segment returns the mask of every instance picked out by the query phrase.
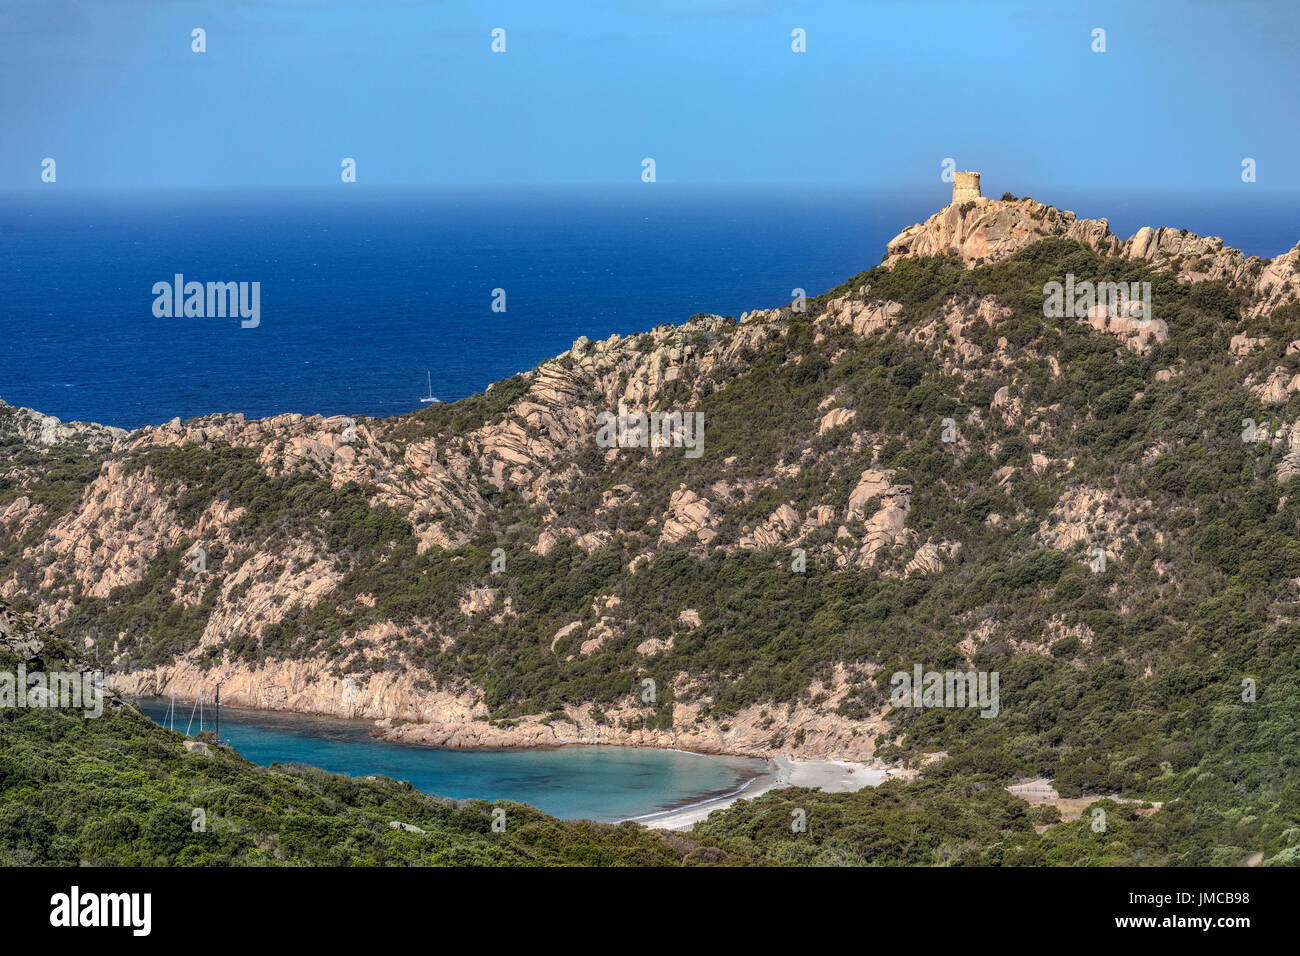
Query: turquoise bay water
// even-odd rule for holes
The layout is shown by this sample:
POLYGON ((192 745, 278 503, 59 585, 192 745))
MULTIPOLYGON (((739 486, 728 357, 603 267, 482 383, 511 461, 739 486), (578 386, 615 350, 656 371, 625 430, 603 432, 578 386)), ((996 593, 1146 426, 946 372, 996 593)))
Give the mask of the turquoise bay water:
MULTIPOLYGON (((506 799, 527 803, 559 818, 618 821, 689 804, 738 789, 766 768, 761 760, 736 757, 718 757, 643 748, 574 745, 545 750, 458 751, 384 741, 370 736, 370 722, 261 711, 226 706, 221 709, 221 741, 234 747, 245 758, 264 767, 274 763, 300 763, 355 777, 377 774, 409 782, 422 792, 460 799, 506 799)), ((151 697, 140 702, 144 714, 166 727, 169 701, 151 697)), ((177 703, 174 727, 182 733, 191 721, 191 704, 177 703)), ((204 729, 213 730, 211 708, 206 711, 204 729)), ((198 733, 197 714, 190 731, 198 733)))

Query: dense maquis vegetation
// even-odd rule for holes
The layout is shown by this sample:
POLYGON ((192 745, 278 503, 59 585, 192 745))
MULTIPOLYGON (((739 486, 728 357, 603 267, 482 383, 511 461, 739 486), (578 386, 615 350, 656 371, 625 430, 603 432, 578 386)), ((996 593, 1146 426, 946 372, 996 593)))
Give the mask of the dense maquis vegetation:
POLYGON ((782 789, 713 813, 691 835, 717 837, 730 849, 782 863, 803 865, 1164 866, 1235 866, 1257 862, 1267 866, 1300 866, 1300 830, 1295 827, 1297 808, 1294 787, 1272 785, 1254 799, 1243 800, 1236 782, 1244 776, 1236 765, 1220 771, 1209 759, 1191 775, 1170 775, 1168 802, 1120 801, 1107 797, 1084 798, 1082 812, 1064 822, 1056 805, 1032 805, 1007 791, 999 774, 938 773, 910 783, 896 780, 854 793, 829 793, 801 788, 782 789), (795 811, 807 827, 802 833, 791 830, 795 811), (1096 824, 1100 810, 1104 827, 1096 824))
POLYGON ((18 412, 10 406, 0 403, 0 472, 0 510, 5 508, 22 496, 42 510, 40 517, 26 528, 23 534, 0 539, 0 576, 19 574, 32 581, 32 570, 21 563, 20 558, 26 548, 39 541, 52 524, 72 507, 99 472, 102 461, 100 456, 71 445, 56 445, 43 454, 36 453, 23 438, 8 426, 18 412), (29 480, 33 474, 40 477, 35 481, 29 480))
MULTIPOLYGON (((241 865, 492 865, 700 865, 762 862, 721 849, 717 839, 658 834, 635 825, 562 821, 516 802, 455 801, 422 794, 407 783, 380 777, 355 779, 301 766, 256 767, 203 734, 209 753, 189 753, 181 735, 154 724, 128 703, 112 697, 100 718, 86 718, 81 710, 0 707, 0 865, 137 865, 216 866, 241 865), (505 810, 504 831, 493 830, 493 810, 505 810)), ((0 643, 0 671, 13 672, 21 661, 31 671, 76 668, 70 646, 48 638, 38 658, 18 657, 0 643)))
MULTIPOLYGON (((865 865, 1043 866, 1048 865, 1170 865, 1235 866, 1244 863, 1259 847, 1249 813, 1223 814, 1156 811, 1152 806, 1098 799, 1079 817, 1062 823, 1060 811, 1049 805, 1030 806, 988 777, 929 779, 909 784, 895 781, 857 793, 830 794, 800 788, 778 791, 715 813, 692 833, 724 839, 729 847, 783 863, 826 866, 865 865), (791 832, 794 813, 807 822, 806 832, 791 832), (1093 828, 1097 810, 1104 812, 1105 829, 1093 828)), ((1300 862, 1294 834, 1276 836, 1263 865, 1295 865, 1300 862)))
POLYGON ((664 837, 635 825, 560 821, 533 808, 512 802, 454 801, 421 794, 408 784, 383 778, 354 779, 301 766, 257 767, 215 746, 211 755, 186 752, 180 735, 157 726, 128 707, 116 707, 99 720, 53 710, 0 711, 0 865, 492 865, 670 865, 750 862, 745 855, 728 853, 711 838, 664 837), (493 808, 505 809, 505 832, 493 832, 493 808), (195 808, 204 811, 204 829, 194 830, 195 808), (422 833, 389 826, 393 820, 418 828, 422 833))
MULTIPOLYGON (((966 269, 953 259, 914 259, 864 273, 773 324, 765 345, 705 374, 691 371, 665 388, 664 405, 692 398, 709 423, 703 458, 624 452, 608 462, 587 448, 572 458, 584 478, 550 505, 565 526, 617 534, 592 554, 563 541, 544 557, 531 551, 544 516, 512 491, 492 492, 493 514, 464 548, 421 554, 402 516, 372 505, 366 488, 337 488, 303 477, 267 478, 241 449, 151 451, 149 465, 187 487, 180 509, 225 496, 248 510, 224 566, 237 566, 244 544, 323 535, 344 576, 336 592, 261 633, 214 652, 257 659, 329 654, 373 622, 424 619, 450 641, 413 641, 353 659, 354 672, 417 664, 435 679, 473 682, 498 720, 591 700, 602 706, 628 700, 646 675, 665 688, 685 672, 719 717, 751 704, 805 699, 837 662, 872 665, 840 712, 863 717, 887 701, 889 674, 918 662, 940 670, 967 666, 959 643, 985 625, 995 625, 971 663, 1001 673, 1001 716, 985 721, 969 710, 894 711, 880 755, 912 763, 939 752, 924 782, 849 795, 775 794, 712 819, 704 829, 777 861, 1230 863, 1259 847, 1272 862, 1294 862, 1300 845, 1297 603, 1300 599, 1300 478, 1276 479, 1287 445, 1241 441, 1243 418, 1271 427, 1300 420, 1300 396, 1266 408, 1242 384, 1246 376, 1300 365, 1285 345, 1300 335, 1295 306, 1247 323, 1235 292, 1220 282, 1188 283, 1065 240, 1045 240, 1003 262, 966 269), (810 541, 807 574, 790 574, 787 551, 740 551, 729 545, 782 504, 843 506, 860 473, 876 464, 913 488, 907 525, 923 540, 958 542, 939 574, 899 576, 908 553, 892 548, 873 569, 840 568, 817 546, 832 543, 833 525, 810 541), (1069 273, 1107 281, 1148 281, 1170 338, 1139 355, 1076 319, 1043 317, 1043 284, 1069 273), (1012 779, 1048 776, 1064 796, 1108 792, 1164 805, 1150 816, 1116 803, 1106 835, 1091 834, 1086 822, 1051 825, 1001 789, 1012 779), (712 547, 668 546, 630 575, 633 557, 660 547, 658 518, 681 483, 702 491, 721 481, 736 489, 712 547), (985 357, 954 375, 935 340, 908 336, 953 304, 967 309, 989 296, 1011 313, 992 325, 978 319, 963 332, 985 357), (1045 542, 1042 532, 1065 496, 1098 488, 1118 518, 1106 541, 1045 542), (835 297, 862 292, 904 305, 898 328, 866 337, 816 323, 835 297), (618 595, 616 634, 594 654, 574 654, 580 634, 550 646, 562 625, 597 619, 594 600, 618 595), (826 396, 857 413, 851 428, 881 437, 878 453, 817 430, 826 396), (778 813, 796 798, 845 822, 796 837, 778 813), (466 620, 458 599, 480 585, 501 590, 492 610, 466 620), (1236 365, 1228 341, 1243 330, 1271 339, 1236 365), (989 410, 1004 385, 1026 413, 1016 422, 989 410), (907 844, 905 820, 937 809, 920 844, 907 844), (1118 547, 1104 574, 1089 571, 1089 546, 1118 547), (648 638, 674 638, 672 648, 647 660, 635 647, 648 638), (488 575, 494 547, 509 553, 509 574, 488 575), (687 632, 676 619, 680 608, 697 608, 703 625, 687 632), (960 422, 961 443, 939 441, 942 419, 960 422), (614 507, 600 507, 615 486, 631 487, 614 507), (1243 679, 1256 681, 1257 700, 1242 700, 1243 679), (798 472, 773 483, 778 466, 794 462, 798 472), (508 596, 515 615, 496 615, 508 596)), ((170 607, 168 589, 142 584, 96 602, 78 595, 64 632, 70 637, 118 634, 132 665, 145 665, 194 646, 207 615, 205 601, 170 607)), ((421 412, 419 436, 478 426, 528 387, 522 376, 469 401, 421 412)), ((184 545, 158 554, 145 577, 155 583, 183 576, 184 545)), ((669 694, 648 724, 672 724, 669 694)), ((789 743, 774 726, 771 747, 789 743)))

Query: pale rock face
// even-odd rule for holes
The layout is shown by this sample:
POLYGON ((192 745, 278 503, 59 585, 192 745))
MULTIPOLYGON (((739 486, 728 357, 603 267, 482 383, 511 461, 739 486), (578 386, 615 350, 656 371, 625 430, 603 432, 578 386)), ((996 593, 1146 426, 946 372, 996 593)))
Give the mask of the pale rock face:
POLYGON ((122 446, 128 434, 124 429, 83 422, 64 423, 60 419, 26 408, 9 406, 0 398, 0 408, 12 408, 6 423, 6 429, 14 432, 17 437, 30 444, 47 447, 63 443, 78 445, 93 451, 105 451, 122 446))
POLYGON ((890 267, 907 256, 927 257, 956 252, 966 265, 1009 258, 1022 248, 1044 238, 1059 237, 1076 240, 1102 254, 1143 261, 1158 269, 1176 269, 1175 275, 1182 281, 1225 280, 1249 289, 1255 301, 1244 313, 1247 318, 1269 313, 1279 305, 1300 297, 1300 244, 1267 262, 1226 246, 1218 237, 1203 237, 1178 229, 1144 227, 1123 243, 1109 229, 1107 220, 1078 220, 1074 214, 1027 199, 996 201, 983 199, 972 204, 951 204, 922 223, 909 227, 887 244, 888 252, 883 264, 890 267))
POLYGON ((0 606, 0 649, 14 655, 23 661, 30 661, 44 649, 45 641, 37 630, 34 616, 18 614, 7 606, 0 606))
POLYGON ((1230 341, 1230 350, 1233 355, 1240 356, 1244 356, 1254 349, 1269 342, 1266 337, 1251 337, 1244 334, 1233 335, 1230 341))
POLYGON ((712 517, 708 501, 683 486, 671 495, 667 512, 665 512, 661 540, 670 544, 675 543, 691 535, 699 535, 702 541, 707 541, 701 532, 711 532, 712 517))
MULTIPOLYGON (((878 302, 868 301, 860 296, 842 296, 831 300, 826 304, 825 321, 850 326, 856 336, 862 337, 893 328, 902 309, 901 303, 889 301, 878 302)), ((863 290, 864 294, 870 290, 863 290)))
POLYGON ((928 542, 918 549, 916 553, 906 566, 905 574, 910 575, 916 573, 940 573, 944 567, 938 547, 928 542))
POLYGON ((556 632, 550 645, 551 652, 554 652, 557 643, 561 640, 582 627, 582 622, 580 621, 574 621, 562 627, 556 632))
MULTIPOLYGON (((79 506, 53 524, 41 542, 27 554, 48 565, 42 586, 49 588, 59 581, 78 581, 89 597, 106 597, 117 586, 137 583, 160 548, 177 544, 185 533, 171 518, 170 501, 160 492, 148 467, 130 474, 122 460, 110 460, 87 489, 79 506), (91 542, 99 542, 92 552, 91 542)), ((60 606, 51 617, 58 617, 67 610, 60 606)))
POLYGON ((1139 354, 1148 354, 1153 343, 1162 343, 1168 340, 1168 326, 1163 320, 1157 319, 1144 320, 1122 315, 1118 315, 1099 306, 1093 306, 1086 320, 1089 325, 1098 331, 1108 333, 1121 340, 1127 348, 1139 354))
MULTIPOLYGON (((780 547, 793 547, 814 530, 832 524, 835 520, 836 511, 832 506, 822 505, 813 507, 801 521, 797 510, 789 504, 784 504, 776 509, 765 521, 751 532, 739 538, 737 546, 744 549, 767 550, 780 547)), ((852 537, 842 527, 843 537, 852 537)))
POLYGON ((132 696, 168 696, 174 690, 178 700, 195 701, 201 694, 210 701, 214 685, 220 681, 223 704, 357 718, 430 721, 438 723, 474 723, 474 717, 488 713, 478 692, 432 689, 429 677, 413 667, 336 678, 332 661, 318 660, 269 660, 253 666, 244 661, 226 661, 205 670, 189 659, 147 670, 107 675, 106 682, 111 689, 132 696))
POLYGON ((1009 424, 1015 423, 1021 419, 1023 410, 1021 399, 1017 396, 1013 396, 1008 386, 1002 386, 995 393, 990 406, 991 410, 1000 411, 1004 421, 1009 424))
POLYGON ((1084 622, 1068 623, 1061 615, 1054 615, 1048 622, 1041 636, 1036 639, 1010 639, 1009 643, 1017 653, 1027 653, 1050 656, 1052 644, 1067 637, 1077 638, 1085 647, 1091 644, 1095 636, 1094 632, 1084 622))
POLYGON ((821 419, 818 429, 818 435, 824 434, 832 429, 845 424, 852 420, 856 414, 856 410, 838 408, 832 410, 821 419))
MULTIPOLYGON (((709 717, 696 721, 705 704, 678 700, 673 705, 673 728, 666 730, 629 730, 624 726, 629 720, 644 717, 650 709, 630 706, 605 710, 609 722, 597 723, 591 718, 591 704, 565 707, 565 719, 551 718, 543 725, 540 715, 519 718, 517 726, 494 727, 485 721, 435 720, 401 725, 389 720, 379 721, 380 733, 387 739, 458 748, 553 746, 564 743, 605 743, 685 749, 703 753, 726 753, 769 757, 794 751, 811 758, 858 760, 872 760, 875 737, 887 728, 882 712, 862 721, 843 717, 834 712, 853 687, 844 664, 836 664, 830 684, 815 681, 809 688, 810 696, 827 695, 819 707, 800 702, 788 704, 755 704, 721 720, 709 717), (796 747, 793 742, 798 733, 803 742, 796 747)), ((643 653, 655 653, 650 641, 642 643, 643 653)))
POLYGON ((903 506, 891 504, 883 508, 867 521, 867 530, 861 554, 866 563, 871 563, 879 550, 887 545, 905 540, 908 536, 905 527, 907 509, 903 506))
POLYGON ((537 544, 531 549, 536 553, 542 556, 548 555, 559 542, 559 538, 548 530, 544 530, 539 533, 537 544))
POLYGON ((1108 561, 1122 557, 1122 543, 1127 540, 1135 540, 1132 528, 1126 524, 1126 515, 1151 505, 1147 499, 1123 499, 1106 490, 1082 487, 1067 489, 1048 517, 1039 526, 1039 538, 1049 547, 1068 552, 1076 543, 1081 543, 1087 548, 1105 548, 1108 561))
POLYGON ((487 610, 494 604, 499 593, 497 588, 487 587, 470 588, 460 599, 459 604, 460 613, 469 617, 487 610))
POLYGON ((605 644, 616 632, 603 619, 590 629, 592 636, 580 646, 580 654, 586 656, 593 653, 605 644))
POLYGON ((569 540, 576 546, 589 553, 599 549, 611 539, 612 535, 608 531, 600 530, 589 532, 580 532, 577 528, 553 526, 542 530, 539 534, 538 541, 530 550, 542 556, 547 556, 562 540, 569 540))
MULTIPOLYGON (((1296 474, 1300 474, 1300 422, 1289 425, 1282 425, 1273 439, 1273 445, 1285 447, 1285 454, 1275 469, 1275 476, 1278 483, 1283 484, 1296 474)), ((1267 428, 1259 427, 1256 440, 1263 441, 1268 440, 1267 428)))
MULTIPOLYGON (((907 541, 909 534, 905 525, 910 502, 910 486, 893 484, 891 480, 892 470, 869 469, 863 472, 858 484, 850 494, 847 511, 847 519, 863 518, 866 528, 864 539, 856 549, 839 548, 836 559, 838 566, 869 566, 874 564, 879 551, 889 545, 907 541), (872 516, 862 513, 866 503, 873 497, 878 498, 882 505, 872 516)), ((852 534, 842 526, 836 537, 852 540, 852 534)))
POLYGON ((46 511, 45 507, 39 504, 33 505, 29 497, 21 494, 6 506, 0 506, 0 525, 5 526, 5 532, 14 540, 22 538, 30 527, 34 525, 46 511))
POLYGON ((1188 274, 1196 274, 1203 278, 1224 278, 1229 274, 1224 262, 1216 261, 1223 250, 1222 241, 1213 237, 1202 237, 1181 230, 1162 227, 1156 228, 1147 226, 1142 228, 1125 243, 1124 252, 1127 258, 1144 260, 1152 263, 1161 264, 1177 258, 1188 259, 1207 257, 1212 261, 1204 264, 1205 268, 1188 274))
POLYGON ((667 641, 657 638, 650 638, 638 644, 636 650, 639 655, 646 656, 651 656, 671 649, 674 644, 674 638, 670 637, 667 641))
POLYGON ((1285 369, 1279 367, 1275 369, 1268 379, 1251 387, 1250 391, 1254 394, 1265 404, 1280 404, 1286 402, 1290 394, 1300 390, 1300 374, 1294 375, 1288 374, 1285 369))
POLYGON ((1300 292, 1300 274, 1295 270, 1300 258, 1300 245, 1268 261, 1246 256, 1238 250, 1226 247, 1218 237, 1202 237, 1177 229, 1144 227, 1124 245, 1123 253, 1127 258, 1144 260, 1159 268, 1171 268, 1177 265, 1177 276, 1184 281, 1223 280, 1246 287, 1255 295, 1257 301, 1244 312, 1249 317, 1265 314, 1287 301, 1293 301, 1300 292))
MULTIPOLYGON (((965 332, 975 321, 981 321, 993 328, 1010 315, 1010 310, 999 304, 992 296, 984 296, 974 305, 952 298, 945 303, 939 314, 923 326, 910 328, 901 333, 903 340, 936 349, 946 373, 959 374, 985 357, 983 349, 966 338, 965 332)), ((997 361, 1005 367, 1015 364, 1008 351, 1006 339, 1000 338, 997 347, 997 361)))
MULTIPOLYGON (((583 656, 591 655, 620 632, 616 621, 612 617, 602 615, 587 631, 587 639, 580 644, 578 653, 583 656)), ((550 649, 554 654, 560 641, 583 629, 584 625, 580 619, 565 625, 556 631, 550 644, 550 649)), ((616 607, 620 601, 616 598, 608 598, 605 606, 609 608, 616 607)), ((575 655, 569 655, 564 659, 572 660, 575 655)))
POLYGON ((835 509, 829 506, 818 506, 811 510, 810 517, 811 527, 823 527, 828 525, 834 521, 835 509))
POLYGON ((1284 484, 1292 477, 1300 473, 1300 454, 1293 452, 1286 455, 1278 465, 1276 469, 1276 479, 1279 484, 1284 484))
MULTIPOLYGON (((1261 298, 1259 303, 1249 313, 1255 315, 1266 314, 1278 306, 1296 299, 1300 294, 1300 242, 1296 247, 1264 264, 1255 282, 1255 289, 1261 298)), ((1242 271, 1248 273, 1251 261, 1260 261, 1251 257, 1242 271)))
POLYGON ((950 204, 925 222, 906 229, 887 244, 888 253, 883 263, 890 268, 902 258, 909 256, 925 257, 942 255, 950 251, 957 252, 965 264, 972 265, 982 259, 987 262, 1008 258, 1021 248, 1047 237, 1058 236, 1077 240, 1100 250, 1117 251, 1120 243, 1109 231, 1106 220, 1076 220, 1075 215, 1027 199, 996 201, 983 199, 963 210, 963 204, 950 204))
MULTIPOLYGON (((265 627, 279 622, 296 609, 309 608, 335 588, 343 576, 333 569, 331 562, 316 555, 309 545, 299 543, 285 552, 255 554, 222 582, 222 599, 210 614, 199 645, 200 650, 225 644, 232 634, 256 634, 260 635, 265 627), (242 587, 243 592, 237 600, 230 597, 234 590, 242 587)), ((191 604, 199 599, 197 588, 191 596, 191 604)), ((210 574, 218 570, 209 567, 210 574)))
POLYGON ((848 518, 866 517, 861 511, 867 501, 873 497, 879 497, 883 504, 887 497, 891 497, 894 487, 890 479, 893 470, 869 469, 863 472, 857 485, 850 494, 848 501, 848 518))
POLYGON ((761 525, 756 528, 750 535, 740 538, 739 547, 765 550, 793 542, 792 533, 799 529, 800 519, 797 511, 787 504, 783 504, 761 525))
POLYGON ((638 497, 635 491, 630 485, 620 484, 602 493, 602 507, 609 508, 625 505, 634 502, 638 497))
MULTIPOLYGON (((574 539, 575 543, 587 553, 591 553, 602 548, 613 536, 607 531, 599 530, 578 535, 574 539)), ((703 540, 703 531, 701 535, 703 540)))

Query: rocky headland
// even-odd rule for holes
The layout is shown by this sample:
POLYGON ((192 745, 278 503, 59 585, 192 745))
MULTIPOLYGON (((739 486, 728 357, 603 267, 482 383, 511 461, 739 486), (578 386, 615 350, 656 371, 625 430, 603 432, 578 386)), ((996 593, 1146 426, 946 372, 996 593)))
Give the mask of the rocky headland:
MULTIPOLYGON (((1147 540, 1139 522, 1153 501, 1106 486, 1083 467, 1071 418, 1028 386, 1066 375, 1059 355, 1018 335, 1014 301, 973 287, 926 304, 891 297, 900 264, 946 263, 972 277, 1048 242, 1194 288, 1215 288, 1243 303, 1218 358, 1259 402, 1279 406, 1300 390, 1299 343, 1260 325, 1300 299, 1300 246, 1266 261, 1176 228, 1146 228, 1122 241, 1106 225, 1027 199, 980 199, 950 205, 891 240, 881 266, 815 300, 728 317, 704 315, 628 337, 576 341, 567 352, 466 401, 384 420, 287 414, 252 422, 230 413, 124 431, 0 406, 4 485, 0 500, 1 596, 69 640, 95 649, 120 693, 197 698, 221 683, 222 700, 238 705, 369 719, 389 739, 460 748, 606 743, 749 755, 870 761, 902 740, 881 681, 901 659, 873 605, 836 590, 835 581, 871 582, 906 601, 918 585, 977 562, 990 533, 1018 534, 1032 547, 1079 551, 1097 544, 1115 562, 1147 540), (707 410, 706 456, 696 466, 666 441, 639 450, 596 446, 597 415, 618 407, 707 410), (982 462, 1008 448, 1013 430, 1020 450, 940 490, 908 448, 928 428, 933 449, 982 462), (798 561, 813 569, 826 603, 795 590, 762 607, 741 572, 790 578, 798 561), (915 389, 927 379, 951 382, 961 395, 959 414, 933 412, 915 389), (914 402, 917 436, 878 404, 892 387, 890 402, 914 402), (988 502, 963 526, 938 517, 975 501, 988 502), (814 610, 789 621, 781 609, 797 599, 814 610), (812 658, 792 636, 808 633, 812 658), (950 419, 954 436, 933 441, 950 419)), ((1095 626, 1063 610, 1030 629, 1008 630, 989 608, 964 608, 948 623, 954 664, 973 665, 993 650, 1049 657, 1065 640, 1087 652, 1095 626)), ((1148 323, 1096 312, 1077 320, 1123 353, 1161 362, 1138 395, 1176 386, 1188 363, 1170 348, 1180 330, 1170 314, 1148 323)), ((1300 471, 1294 428, 1281 424, 1257 438, 1283 451, 1277 481, 1300 471)))

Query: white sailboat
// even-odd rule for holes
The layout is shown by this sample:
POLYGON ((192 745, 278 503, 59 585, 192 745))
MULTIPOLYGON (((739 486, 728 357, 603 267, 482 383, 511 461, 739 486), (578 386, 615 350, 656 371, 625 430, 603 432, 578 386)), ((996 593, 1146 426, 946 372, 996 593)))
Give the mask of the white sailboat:
POLYGON ((419 399, 421 403, 440 403, 440 399, 435 398, 432 394, 431 383, 431 372, 427 371, 428 381, 428 394, 425 396, 419 399))

